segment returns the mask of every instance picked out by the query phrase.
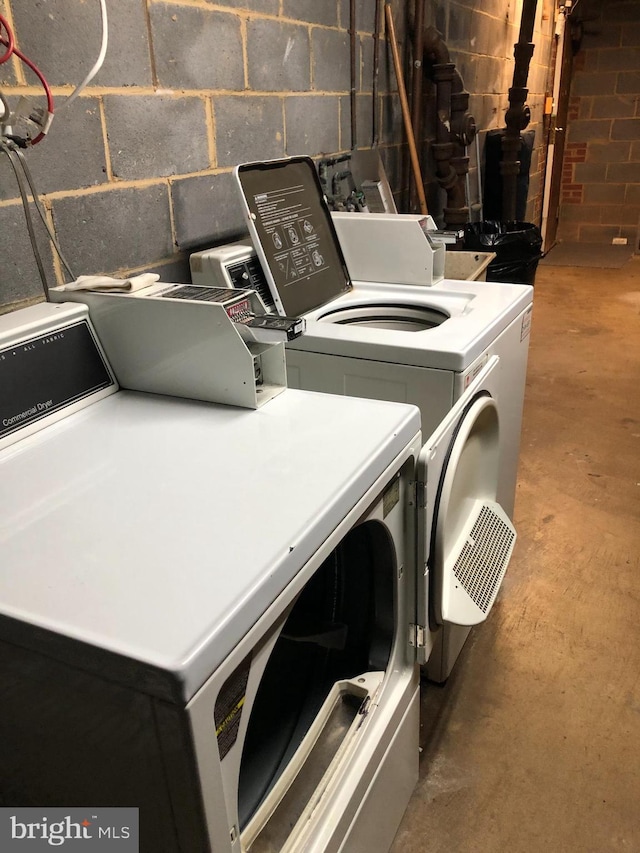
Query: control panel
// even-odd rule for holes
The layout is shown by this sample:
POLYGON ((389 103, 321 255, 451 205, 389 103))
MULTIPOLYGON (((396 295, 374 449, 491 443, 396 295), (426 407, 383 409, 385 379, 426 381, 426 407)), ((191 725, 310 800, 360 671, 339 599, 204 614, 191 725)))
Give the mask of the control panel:
POLYGON ((264 303, 254 290, 204 285, 155 282, 138 290, 125 292, 67 289, 63 285, 50 290, 53 302, 79 302, 88 306, 91 318, 108 359, 122 388, 253 408, 257 408, 286 389, 284 344, 303 333, 305 328, 305 318, 289 318, 266 313, 264 303))
POLYGON ((86 306, 41 303, 0 317, 0 446, 6 445, 46 426, 71 411, 75 411, 117 391, 118 387, 113 373, 91 324, 86 306))
POLYGON ((242 241, 209 249, 194 253, 190 256, 191 277, 194 284, 201 285, 215 284, 221 287, 229 287, 254 290, 259 294, 269 314, 275 312, 275 304, 261 265, 251 241, 247 239, 242 241))

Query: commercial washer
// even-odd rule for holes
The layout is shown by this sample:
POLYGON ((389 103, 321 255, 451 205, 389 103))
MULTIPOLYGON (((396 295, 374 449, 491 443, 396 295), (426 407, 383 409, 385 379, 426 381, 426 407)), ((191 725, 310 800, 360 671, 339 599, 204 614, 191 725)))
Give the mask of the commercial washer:
MULTIPOLYGON (((286 347, 289 386, 346 395, 415 403, 421 411, 423 436, 431 434, 491 358, 498 356, 492 392, 499 423, 498 487, 497 500, 509 516, 513 515, 532 303, 532 287, 516 285, 442 279, 444 248, 431 238, 428 217, 366 214, 330 214, 312 162, 306 157, 241 165, 235 170, 245 219, 279 313, 302 315, 306 320, 306 334, 286 347)), ((467 628, 445 623, 434 609, 429 620, 436 645, 427 669, 431 679, 446 680, 468 635, 467 628)))

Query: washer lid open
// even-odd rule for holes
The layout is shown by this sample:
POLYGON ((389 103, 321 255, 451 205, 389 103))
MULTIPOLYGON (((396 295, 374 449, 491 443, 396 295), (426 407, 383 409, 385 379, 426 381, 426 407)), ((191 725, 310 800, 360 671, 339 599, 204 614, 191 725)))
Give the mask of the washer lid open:
POLYGON ((497 405, 492 393, 500 358, 493 356, 435 432, 426 442, 420 454, 418 479, 424 486, 425 517, 420 520, 421 539, 419 543, 424 571, 418 591, 419 605, 418 624, 428 625, 429 615, 439 624, 447 623, 470 626, 485 620, 495 600, 511 556, 516 536, 512 523, 496 499, 499 462, 499 426, 497 405))
POLYGON ((301 316, 351 289, 351 281, 326 200, 312 159, 300 156, 286 159, 242 164, 236 167, 234 174, 240 193, 245 220, 263 267, 278 313, 287 316, 301 316))

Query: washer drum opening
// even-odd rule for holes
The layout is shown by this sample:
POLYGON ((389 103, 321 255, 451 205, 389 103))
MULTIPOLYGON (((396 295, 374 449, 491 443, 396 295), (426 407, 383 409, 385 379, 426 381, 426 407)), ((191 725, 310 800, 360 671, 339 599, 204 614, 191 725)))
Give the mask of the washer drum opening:
POLYGON ((324 322, 329 322, 342 325, 349 325, 386 330, 414 332, 425 331, 439 326, 449 318, 448 314, 440 309, 388 303, 379 303, 345 308, 339 308, 324 314, 319 319, 324 322))

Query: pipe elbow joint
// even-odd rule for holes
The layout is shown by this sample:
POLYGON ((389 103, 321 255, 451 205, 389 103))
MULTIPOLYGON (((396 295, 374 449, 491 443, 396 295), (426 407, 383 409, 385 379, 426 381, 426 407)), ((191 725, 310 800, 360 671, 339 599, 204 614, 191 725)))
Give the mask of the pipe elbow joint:
POLYGON ((516 105, 506 110, 505 117, 505 122, 507 127, 515 130, 522 131, 529 125, 531 118, 531 112, 528 105, 516 105))
POLYGON ((450 58, 449 52, 441 34, 434 26, 425 27, 423 39, 423 49, 426 63, 430 65, 443 64, 450 64, 450 58))
POLYGON ((467 146, 474 140, 477 133, 477 127, 474 116, 468 113, 464 113, 455 117, 452 121, 452 131, 457 141, 460 145, 467 146))

